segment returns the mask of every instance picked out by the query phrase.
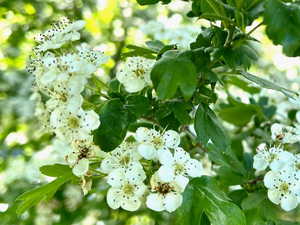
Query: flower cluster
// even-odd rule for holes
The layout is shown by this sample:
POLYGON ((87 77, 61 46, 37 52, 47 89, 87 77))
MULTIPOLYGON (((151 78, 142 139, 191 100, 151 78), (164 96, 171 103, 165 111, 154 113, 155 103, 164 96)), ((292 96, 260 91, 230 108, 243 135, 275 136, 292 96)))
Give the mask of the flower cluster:
POLYGON ((125 62, 121 64, 117 73, 116 76, 119 82, 123 84, 127 92, 132 93, 136 92, 141 91, 144 87, 152 85, 150 74, 152 68, 155 62, 155 60, 145 58, 141 57, 137 56, 139 57, 128 57, 125 62))
POLYGON ((172 130, 168 130, 162 133, 152 129, 141 127, 135 132, 135 142, 124 142, 118 147, 107 155, 101 163, 100 169, 103 173, 108 174, 107 181, 111 187, 108 191, 107 196, 107 203, 112 209, 122 208, 129 211, 134 211, 140 208, 144 199, 148 208, 157 211, 165 211, 172 212, 178 208, 182 202, 182 193, 189 181, 189 177, 198 177, 202 175, 203 168, 200 162, 191 158, 189 154, 179 146, 180 142, 180 137, 178 133, 172 130))
POLYGON ((177 46, 178 48, 183 49, 188 49, 190 45, 197 37, 197 36, 201 30, 198 26, 189 26, 185 25, 174 27, 170 27, 169 23, 166 25, 160 22, 156 21, 150 21, 142 26, 141 29, 143 33, 151 37, 153 37, 153 39, 163 41, 169 44, 173 44, 177 46))
POLYGON ((264 184, 268 189, 268 197, 272 202, 276 204, 280 204, 281 208, 285 210, 285 211, 289 211, 296 208, 300 202, 300 154, 293 154, 285 150, 281 147, 272 147, 268 148, 266 144, 260 144, 257 150, 257 153, 254 157, 254 162, 253 167, 258 171, 263 171, 268 168, 271 169, 264 175, 264 184))
POLYGON ((73 169, 73 173, 78 176, 83 176, 87 173, 89 166, 89 158, 101 153, 99 148, 93 142, 91 131, 95 130, 100 124, 99 116, 92 110, 86 110, 82 108, 83 102, 83 98, 82 93, 88 80, 97 69, 97 67, 105 62, 106 58, 102 52, 92 50, 87 44, 83 44, 73 47, 72 42, 80 39, 80 34, 77 32, 84 27, 84 21, 69 22, 66 18, 54 25, 53 27, 37 37, 38 44, 35 48, 35 53, 32 57, 28 65, 28 71, 34 74, 35 78, 35 89, 40 95, 38 106, 38 115, 40 115, 45 125, 51 131, 55 133, 58 138, 66 142, 71 146, 70 151, 66 156, 66 161, 73 169))

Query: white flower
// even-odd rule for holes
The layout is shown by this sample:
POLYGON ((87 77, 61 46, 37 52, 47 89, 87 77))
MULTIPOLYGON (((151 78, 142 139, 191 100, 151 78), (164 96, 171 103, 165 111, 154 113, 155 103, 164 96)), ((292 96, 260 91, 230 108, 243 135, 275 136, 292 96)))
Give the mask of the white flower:
POLYGON ((182 203, 182 197, 181 193, 183 192, 185 187, 183 187, 174 180, 170 182, 165 182, 161 181, 157 173, 155 173, 151 178, 151 193, 147 197, 146 203, 147 207, 153 210, 157 211, 161 211, 165 210, 169 212, 172 212, 176 210, 182 203))
POLYGON ((271 126, 272 139, 275 140, 277 140, 283 143, 288 143, 292 144, 297 142, 300 141, 300 133, 297 129, 293 127, 276 123, 271 126))
POLYGON ((291 153, 283 150, 283 149, 276 147, 272 147, 268 149, 265 144, 264 146, 260 145, 257 151, 257 153, 254 157, 254 161, 253 166, 257 171, 261 171, 265 170, 268 166, 272 169, 270 170, 278 171, 284 167, 287 165, 285 164, 291 163, 294 157, 295 156, 291 153))
POLYGON ((122 63, 116 75, 118 81, 124 85, 126 91, 131 93, 133 92, 137 92, 143 89, 143 88, 152 84, 151 80, 150 75, 151 70, 155 62, 155 60, 143 58, 144 57, 130 57, 126 59, 125 63, 122 63))
POLYGON ((203 168, 201 163, 195 159, 191 159, 189 154, 181 148, 179 147, 175 149, 174 154, 169 151, 163 151, 158 154, 158 159, 162 165, 157 172, 158 175, 161 181, 165 182, 169 182, 173 180, 185 187, 189 180, 188 177, 200 177, 203 172, 203 168))
POLYGON ((72 41, 78 40, 80 39, 80 35, 77 31, 83 28, 85 24, 85 22, 81 20, 72 23, 70 22, 66 19, 61 19, 63 20, 59 21, 55 24, 50 29, 45 31, 44 33, 39 35, 36 39, 39 43, 37 47, 38 52, 39 51, 46 51, 50 49, 55 49, 59 48, 67 42, 72 41))
POLYGON ((92 141, 92 137, 91 136, 87 139, 80 140, 78 139, 72 142, 71 147, 72 145, 72 151, 67 154, 65 158, 66 158, 67 163, 72 167, 73 167, 72 171, 74 175, 79 176, 85 176, 89 169, 89 159, 93 157, 102 157, 106 154, 100 150, 98 146, 94 145, 92 141))
POLYGON ((61 107, 54 110, 51 114, 50 119, 50 123, 58 137, 63 139, 64 138, 71 141, 77 139, 84 139, 89 135, 91 131, 97 129, 100 124, 99 116, 95 112, 91 110, 89 111, 85 111, 81 109, 76 112, 72 112, 68 110, 64 107, 61 107))
POLYGON ((123 142, 122 144, 112 151, 105 157, 101 163, 101 167, 100 170, 104 173, 109 173, 116 169, 121 168, 125 169, 137 167, 143 168, 142 167, 138 160, 142 157, 138 154, 136 147, 136 144, 134 143, 123 142))
POLYGON ((146 159, 150 160, 153 159, 157 159, 157 155, 159 152, 168 150, 170 148, 177 148, 180 143, 180 136, 176 131, 170 130, 167 131, 162 134, 159 132, 153 129, 149 129, 144 127, 141 127, 137 129, 135 137, 138 143, 138 150, 141 155, 146 159))
POLYGON ((146 190, 146 186, 142 181, 147 177, 142 169, 128 170, 120 169, 116 169, 108 175, 108 182, 112 187, 108 190, 107 197, 107 202, 109 206, 113 209, 117 209, 121 207, 122 208, 129 211, 134 211, 138 210, 141 204, 141 199, 146 190))
POLYGON ((300 196, 299 179, 297 181, 295 173, 291 170, 282 170, 279 172, 270 171, 265 175, 264 180, 264 182, 265 186, 269 189, 268 192, 268 197, 272 202, 276 204, 280 204, 281 208, 285 210, 285 211, 289 211, 296 208, 298 204, 298 197, 300 196))
POLYGON ((72 54, 66 54, 62 56, 61 55, 60 61, 61 59, 61 64, 66 67, 66 70, 70 73, 77 73, 86 77, 89 77, 89 75, 95 72, 99 66, 107 61, 107 57, 101 52, 99 51, 93 50, 86 44, 81 44, 81 45, 77 47, 77 52, 72 54))

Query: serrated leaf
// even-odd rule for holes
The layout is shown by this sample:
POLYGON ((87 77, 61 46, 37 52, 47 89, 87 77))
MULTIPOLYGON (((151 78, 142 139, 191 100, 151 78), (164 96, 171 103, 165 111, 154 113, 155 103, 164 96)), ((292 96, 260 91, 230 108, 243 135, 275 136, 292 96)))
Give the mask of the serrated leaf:
POLYGON ((161 59, 157 61, 153 68, 151 72, 151 77, 155 89, 159 98, 162 99, 169 99, 173 98, 177 91, 180 90, 184 98, 187 99, 191 98, 196 88, 197 82, 197 77, 196 68, 192 61, 183 55, 174 53, 171 51, 165 53, 165 54, 161 59))
POLYGON ((200 104, 198 107, 195 118, 195 130, 197 134, 197 139, 205 146, 211 141, 217 148, 219 150, 224 150, 228 148, 230 144, 230 141, 228 135, 227 135, 225 130, 213 111, 206 105, 200 104))
POLYGON ((184 193, 184 200, 182 206, 177 210, 176 214, 178 217, 175 222, 176 225, 200 225, 201 217, 202 212, 204 212, 212 225, 246 225, 246 221, 245 216, 241 209, 230 200, 226 195, 218 186, 216 182, 213 178, 202 176, 204 177, 192 179, 189 184, 184 193))
POLYGON ((300 56, 300 38, 299 40, 300 32, 300 6, 299 2, 292 3, 292 2, 287 3, 277 0, 268 0, 265 5, 264 18, 264 22, 267 26, 266 28, 266 32, 269 38, 274 41, 275 46, 279 44, 283 46, 283 52, 288 56, 300 56))
POLYGON ((16 200, 21 202, 17 205, 16 213, 20 215, 28 209, 39 203, 40 201, 44 200, 48 200, 52 198, 55 193, 59 188, 61 186, 65 183, 71 179, 71 176, 60 176, 55 180, 47 184, 32 190, 26 192, 20 195, 16 200))

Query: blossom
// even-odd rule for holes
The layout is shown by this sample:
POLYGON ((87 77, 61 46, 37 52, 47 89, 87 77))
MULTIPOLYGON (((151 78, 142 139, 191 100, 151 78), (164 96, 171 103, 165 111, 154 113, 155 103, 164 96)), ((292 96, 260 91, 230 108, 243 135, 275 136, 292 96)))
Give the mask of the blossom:
POLYGON ((59 48, 69 41, 73 41, 78 40, 80 39, 80 35, 77 31, 83 28, 85 24, 85 22, 81 20, 73 22, 70 22, 68 19, 64 18, 63 19, 54 24, 51 28, 47 30, 42 34, 36 37, 36 41, 39 42, 39 46, 37 46, 38 51, 46 51, 50 49, 55 49, 59 48))
POLYGON ((108 176, 107 182, 112 186, 107 193, 107 202, 109 206, 113 209, 117 209, 121 207, 122 208, 129 211, 134 211, 138 210, 141 204, 141 199, 146 190, 146 186, 143 182, 146 176, 143 170, 136 168, 135 170, 131 170, 117 169, 111 172, 108 176))
POLYGON ((141 157, 137 151, 135 143, 124 142, 112 151, 103 159, 101 163, 100 170, 104 173, 109 173, 116 169, 120 168, 124 169, 142 167, 138 160, 142 158, 141 157))
POLYGON ((155 173, 151 178, 151 193, 147 196, 146 203, 147 207, 153 210, 157 211, 161 211, 165 210, 169 212, 172 212, 176 210, 182 203, 182 197, 181 193, 185 190, 185 185, 184 187, 180 184, 177 183, 177 181, 173 180, 169 182, 163 182, 159 177, 157 173, 155 173))
POLYGON ((71 141, 75 139, 84 139, 89 135, 91 131, 97 129, 100 124, 99 116, 95 112, 91 110, 85 111, 81 109, 75 112, 70 111, 63 107, 59 107, 52 112, 50 116, 50 123, 55 132, 57 136, 61 138, 65 138, 71 141))
POLYGON ((149 59, 147 59, 143 57, 130 57, 126 59, 125 63, 122 63, 116 75, 118 81, 124 85, 126 91, 131 93, 133 92, 137 92, 143 89, 143 88, 152 84, 150 77, 150 73, 153 66, 155 62, 155 60, 149 59))
POLYGON ((150 129, 143 127, 141 127, 136 130, 135 140, 136 139, 138 143, 138 151, 144 158, 149 160, 152 159, 157 159, 157 154, 158 156, 159 152, 164 151, 170 148, 177 148, 180 143, 180 136, 177 132, 172 130, 168 130, 163 133, 158 132, 154 129, 150 129))
POLYGON ((281 208, 285 210, 285 211, 289 211, 297 207, 298 203, 298 198, 300 195, 300 184, 293 170, 282 170, 278 172, 273 171, 269 171, 265 176, 264 179, 264 183, 265 185, 268 189, 268 197, 272 202, 276 204, 280 204, 281 208))
POLYGON ((271 126, 272 139, 275 140, 277 140, 283 143, 288 143, 292 144, 297 142, 300 141, 300 131, 293 127, 276 123, 271 126))
POLYGON ((201 163, 197 160, 193 159, 191 159, 189 154, 181 148, 179 147, 175 149, 174 154, 173 154, 169 151, 165 151, 161 152, 158 156, 159 161, 162 165, 157 172, 159 177, 161 181, 165 182, 169 182, 173 180, 185 187, 189 180, 188 177, 199 177, 201 176, 203 172, 203 168, 201 163))
POLYGON ((254 161, 253 166, 257 171, 261 171, 266 169, 268 166, 273 170, 279 171, 281 169, 293 160, 294 156, 292 153, 285 151, 282 149, 278 147, 271 147, 269 150, 264 143, 258 147, 257 153, 254 157, 254 161))
POLYGON ((90 158, 98 156, 98 157, 102 157, 106 154, 100 150, 98 146, 94 145, 92 141, 92 137, 90 135, 90 138, 81 140, 78 139, 72 142, 71 147, 72 150, 65 157, 68 164, 72 167, 72 171, 74 175, 79 176, 83 176, 88 172, 89 168, 89 160, 90 158))

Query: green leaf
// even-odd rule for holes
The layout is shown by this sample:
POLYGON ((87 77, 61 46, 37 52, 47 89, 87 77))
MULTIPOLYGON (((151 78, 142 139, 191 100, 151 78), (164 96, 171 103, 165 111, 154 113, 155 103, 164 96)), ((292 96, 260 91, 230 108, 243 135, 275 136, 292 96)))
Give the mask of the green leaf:
POLYGON ((227 149, 230 145, 230 141, 228 136, 225 130, 213 111, 206 105, 200 104, 198 107, 195 118, 195 128, 197 135, 197 139, 206 147, 209 141, 209 140, 216 146, 217 150, 222 151, 227 149))
POLYGON ((151 108, 150 102, 149 99, 143 96, 139 95, 131 95, 126 98, 126 108, 133 114, 137 117, 139 118, 140 117, 147 113, 151 108))
POLYGON ((123 103, 118 99, 113 99, 108 101, 101 107, 99 115, 101 123, 98 129, 94 130, 94 142, 104 151, 110 151, 116 148, 122 142, 126 135, 127 130, 129 123, 129 118, 128 111, 124 110, 123 103))
POLYGON ((154 41, 148 41, 146 42, 147 48, 148 46, 151 50, 157 52, 155 53, 159 53, 165 46, 161 41, 157 40, 152 40, 154 41))
POLYGON ((156 57, 156 52, 150 49, 138 46, 133 45, 129 45, 128 44, 127 49, 131 49, 127 52, 122 53, 122 58, 138 56, 140 56, 151 59, 155 59, 156 57))
POLYGON ((179 122, 183 125, 187 125, 191 123, 191 118, 189 114, 190 110, 191 112, 191 107, 190 107, 186 104, 182 102, 176 102, 171 106, 172 108, 172 112, 173 110, 174 115, 179 122))
POLYGON ((47 165, 40 167, 40 172, 47 176, 55 177, 68 176, 73 176, 72 170, 71 169, 68 165, 59 164, 55 164, 51 165, 47 165))
POLYGON ((172 1, 170 0, 137 0, 137 2, 141 5, 146 5, 155 4, 159 2, 160 1, 164 2, 162 3, 164 4, 166 4, 172 1))
POLYGON ((175 53, 171 55, 169 52, 171 53, 174 51, 170 51, 165 53, 165 55, 161 59, 157 61, 153 68, 151 72, 151 77, 155 89, 160 100, 161 99, 168 99, 173 98, 177 91, 180 90, 185 99, 191 98, 196 88, 197 82, 197 77, 196 68, 192 61, 183 54, 179 54, 175 53))
POLYGON ((266 198, 266 193, 264 192, 256 192, 254 193, 250 193, 242 202, 241 206, 244 210, 248 210, 253 209, 259 206, 266 198))
POLYGON ((241 71, 240 70, 240 75, 264 88, 270 89, 282 92, 284 94, 288 97, 294 98, 295 95, 297 95, 297 93, 282 87, 269 81, 251 74, 247 72, 241 71))
POLYGON ((266 28, 266 32, 269 38, 272 39, 275 45, 279 44, 283 46, 283 52, 288 56, 296 57, 294 56, 300 56, 300 38, 299 40, 300 32, 300 6, 299 2, 292 3, 292 2, 287 3, 277 0, 268 0, 265 5, 264 22, 267 26, 266 28))
MULTIPOLYGON (((250 105, 245 104, 241 104, 231 107, 227 107, 220 110, 218 114, 220 118, 221 118, 227 122, 228 122, 237 126, 244 126, 250 122, 253 116, 257 114, 258 113, 260 109, 258 106, 249 104, 250 105)), ((261 110, 260 113, 262 113, 261 110)))
POLYGON ((183 194, 183 201, 181 206, 175 211, 173 219, 174 219, 173 223, 171 224, 178 225, 201 225, 201 221, 203 210, 203 205, 199 204, 201 200, 202 200, 200 195, 198 194, 193 185, 189 184, 186 188, 183 194))
POLYGON ((227 78, 226 81, 227 82, 238 87, 247 92, 251 94, 256 94, 260 92, 260 88, 252 86, 247 82, 243 80, 238 78, 239 77, 225 77, 227 78))
POLYGON ((177 217, 176 218, 175 225, 200 225, 201 217, 202 213, 204 212, 212 225, 246 225, 246 221, 245 216, 241 209, 230 200, 226 195, 218 186, 214 178, 208 177, 202 176, 204 177, 194 179, 190 182, 183 195, 184 200, 182 206, 178 209, 176 213, 177 217))
POLYGON ((52 198, 52 197, 59 188, 61 186, 65 183, 71 179, 71 176, 60 176, 55 180, 50 183, 47 184, 32 190, 26 192, 20 195, 16 200, 21 202, 17 205, 16 213, 20 215, 28 209, 37 204, 41 201, 44 200, 48 200, 52 198))

